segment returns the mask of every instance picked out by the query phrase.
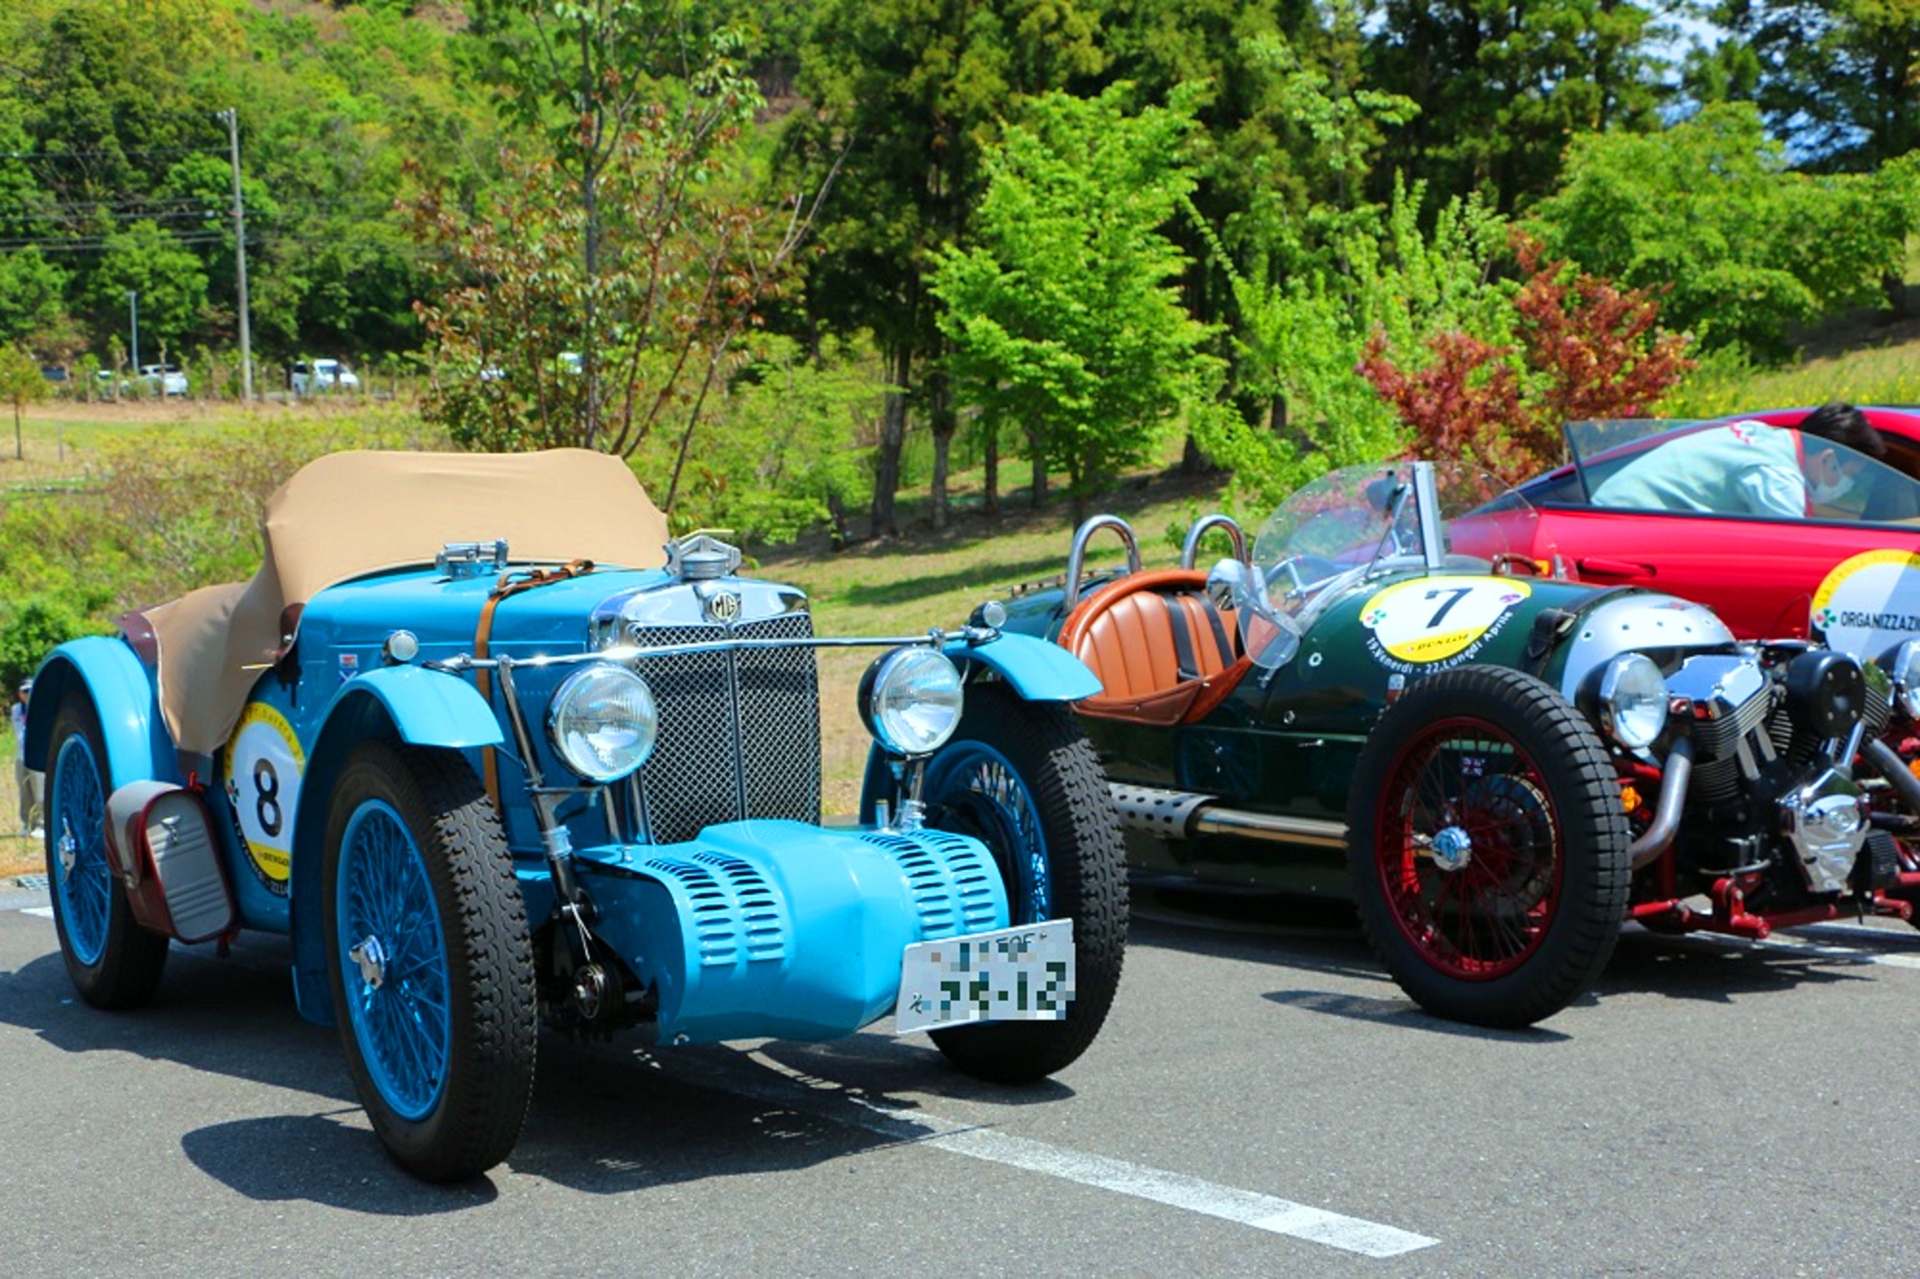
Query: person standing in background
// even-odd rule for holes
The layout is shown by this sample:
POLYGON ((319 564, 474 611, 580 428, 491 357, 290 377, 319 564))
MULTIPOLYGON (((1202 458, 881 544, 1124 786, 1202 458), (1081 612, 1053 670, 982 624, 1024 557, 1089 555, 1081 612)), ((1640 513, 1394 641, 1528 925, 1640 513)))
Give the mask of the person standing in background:
POLYGON ((44 773, 27 768, 24 757, 27 705, 33 682, 29 677, 21 681, 17 691, 16 700, 10 709, 15 755, 14 767, 18 799, 21 835, 37 838, 44 836, 42 808, 44 783, 44 773))

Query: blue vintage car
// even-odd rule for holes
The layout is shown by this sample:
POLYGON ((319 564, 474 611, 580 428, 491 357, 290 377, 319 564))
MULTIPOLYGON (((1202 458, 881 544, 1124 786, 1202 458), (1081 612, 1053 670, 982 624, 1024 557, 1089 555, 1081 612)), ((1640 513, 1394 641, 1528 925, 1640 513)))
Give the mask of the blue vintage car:
POLYGON ((1053 645, 999 631, 984 614, 954 633, 867 640, 818 638, 802 591, 740 576, 740 552, 708 535, 669 541, 664 520, 617 459, 568 450, 520 456, 340 453, 309 464, 268 502, 264 564, 254 578, 122 617, 121 634, 62 644, 36 672, 26 757, 48 773, 47 859, 59 941, 72 980, 89 1004, 127 1009, 154 995, 172 944, 218 942, 245 928, 289 935, 295 1001, 304 1018, 339 1026, 348 1067, 377 1134, 400 1165, 430 1181, 473 1177, 508 1156, 529 1106, 539 1025, 582 1037, 638 1026, 666 1045, 762 1036, 812 1040, 848 1035, 892 1013, 900 1030, 924 1029, 959 1068, 992 1081, 1029 1081, 1067 1066, 1097 1035, 1121 975, 1126 909, 1119 833, 1095 759, 1064 705, 1099 689, 1086 667, 1053 645), (873 744, 861 825, 822 826, 817 648, 878 646, 858 694, 873 744))

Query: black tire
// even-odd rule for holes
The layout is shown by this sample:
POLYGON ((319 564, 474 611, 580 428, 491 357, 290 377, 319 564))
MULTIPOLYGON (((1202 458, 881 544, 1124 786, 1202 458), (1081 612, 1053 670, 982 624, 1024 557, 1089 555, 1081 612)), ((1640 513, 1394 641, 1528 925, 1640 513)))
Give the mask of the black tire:
POLYGON ((924 793, 927 826, 977 837, 992 850, 1008 891, 1013 925, 1071 917, 1075 940, 1076 996, 1064 1020, 1010 1021, 933 1031, 932 1041, 960 1070, 992 1082, 1023 1083, 1051 1075, 1078 1058, 1098 1034, 1117 991, 1124 960, 1128 908, 1121 834, 1103 773, 1089 742, 1061 703, 1027 702, 1004 684, 970 685, 962 721, 952 740, 929 762, 924 793))
POLYGON ((1630 881, 1630 834, 1615 768, 1586 719, 1549 685, 1520 671, 1488 666, 1468 666, 1423 678, 1383 715, 1357 761, 1349 803, 1349 861, 1357 907, 1366 933, 1396 981, 1423 1008, 1445 1018, 1495 1028, 1522 1028, 1554 1014, 1589 989, 1609 960, 1624 916, 1630 881))
POLYGON ((352 748, 329 802, 323 865, 323 919, 333 1005, 350 1074, 376 1133, 398 1165, 425 1181, 448 1182, 473 1178, 507 1158, 521 1131, 532 1094, 537 1036, 534 966, 524 907, 497 814, 471 768, 460 754, 369 739, 352 748))
POLYGON ((107 1010, 126 1010, 146 1004, 158 988, 170 949, 170 939, 137 924, 123 884, 113 875, 105 846, 105 802, 113 789, 97 713, 87 690, 75 680, 66 692, 54 716, 44 796, 45 856, 55 922, 63 960, 75 988, 88 1005, 107 1010))

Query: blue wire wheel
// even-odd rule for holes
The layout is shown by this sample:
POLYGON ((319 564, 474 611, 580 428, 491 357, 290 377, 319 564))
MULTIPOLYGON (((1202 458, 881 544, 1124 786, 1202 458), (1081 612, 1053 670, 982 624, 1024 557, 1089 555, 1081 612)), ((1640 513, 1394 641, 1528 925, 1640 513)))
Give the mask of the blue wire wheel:
POLYGON ((992 852, 1008 893, 1010 924, 1019 926, 1070 918, 1074 932, 1075 976, 1073 1001, 1063 1021, 1008 1021, 936 1029, 930 1034, 937 1048, 959 1067, 976 1077, 1004 1083, 1026 1082, 1051 1074, 1074 1061, 1098 1033, 1116 992, 1124 960, 1127 903, 1120 829, 1097 756, 1065 705, 1053 702, 1029 702, 1007 685, 985 681, 969 687, 962 721, 954 737, 928 761, 922 791, 928 826, 977 838, 992 852))
POLYGON ((318 852, 329 987, 348 1069, 375 1134, 398 1164, 423 1180, 448 1183, 478 1176, 507 1157, 520 1133, 531 1097, 537 1035, 538 1000, 529 927, 498 813, 462 754, 370 738, 351 748, 328 793, 325 832, 318 852))
POLYGON ((992 851, 1005 880, 1009 898, 1010 924, 1019 925, 1051 919, 1053 892, 1047 843, 1037 802, 1016 766, 995 747, 975 739, 957 742, 935 756, 928 768, 923 794, 939 813, 934 825, 978 838, 992 851))
POLYGON ((367 799, 350 814, 341 844, 335 893, 338 957, 348 1017, 370 1081, 398 1118, 419 1121, 439 1104, 447 1084, 452 1037, 448 952, 422 851, 401 815, 383 799, 367 799))
POLYGON ((83 734, 73 733, 61 743, 55 759, 51 804, 49 871, 53 894, 74 960, 87 967, 97 965, 106 949, 113 882, 105 848, 104 795, 101 774, 92 745, 83 734))
POLYGON ((76 682, 65 691, 54 716, 49 739, 45 847, 50 889, 63 962, 78 993, 90 1006, 111 1010, 131 1009, 148 1001, 158 988, 169 952, 170 938, 140 926, 107 854, 105 806, 112 787, 109 761, 99 719, 87 690, 76 682))

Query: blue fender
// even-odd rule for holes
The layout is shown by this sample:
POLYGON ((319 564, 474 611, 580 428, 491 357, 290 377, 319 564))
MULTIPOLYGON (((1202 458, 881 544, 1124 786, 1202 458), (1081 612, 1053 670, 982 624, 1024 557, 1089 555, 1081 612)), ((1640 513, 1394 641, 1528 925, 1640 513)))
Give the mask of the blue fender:
POLYGON ((994 639, 976 646, 963 639, 948 640, 943 652, 965 672, 970 663, 987 667, 1007 681, 1023 699, 1031 701, 1072 701, 1096 695, 1104 689, 1102 683, 1082 661, 1056 644, 1025 635, 1003 633, 994 639))
POLYGON ((474 686, 459 676, 414 666, 391 666, 368 672, 342 683, 323 713, 308 755, 295 822, 295 838, 288 894, 297 1008, 304 1019, 322 1024, 333 1022, 323 941, 321 865, 326 815, 336 776, 351 746, 365 738, 393 734, 410 745, 462 749, 501 745, 505 739, 496 714, 474 686))
POLYGON ((413 666, 392 666, 365 673, 341 684, 324 714, 316 742, 326 737, 338 715, 348 714, 357 720, 366 713, 365 699, 369 696, 378 701, 395 733, 407 744, 468 749, 503 744, 504 738, 498 717, 475 687, 460 676, 413 666))
POLYGON ((93 636, 62 643, 45 660, 36 673, 28 710, 24 757, 30 767, 45 771, 54 718, 69 688, 83 687, 92 701, 103 736, 110 784, 115 787, 146 780, 178 781, 175 750, 158 707, 156 683, 131 647, 117 637, 93 636))

